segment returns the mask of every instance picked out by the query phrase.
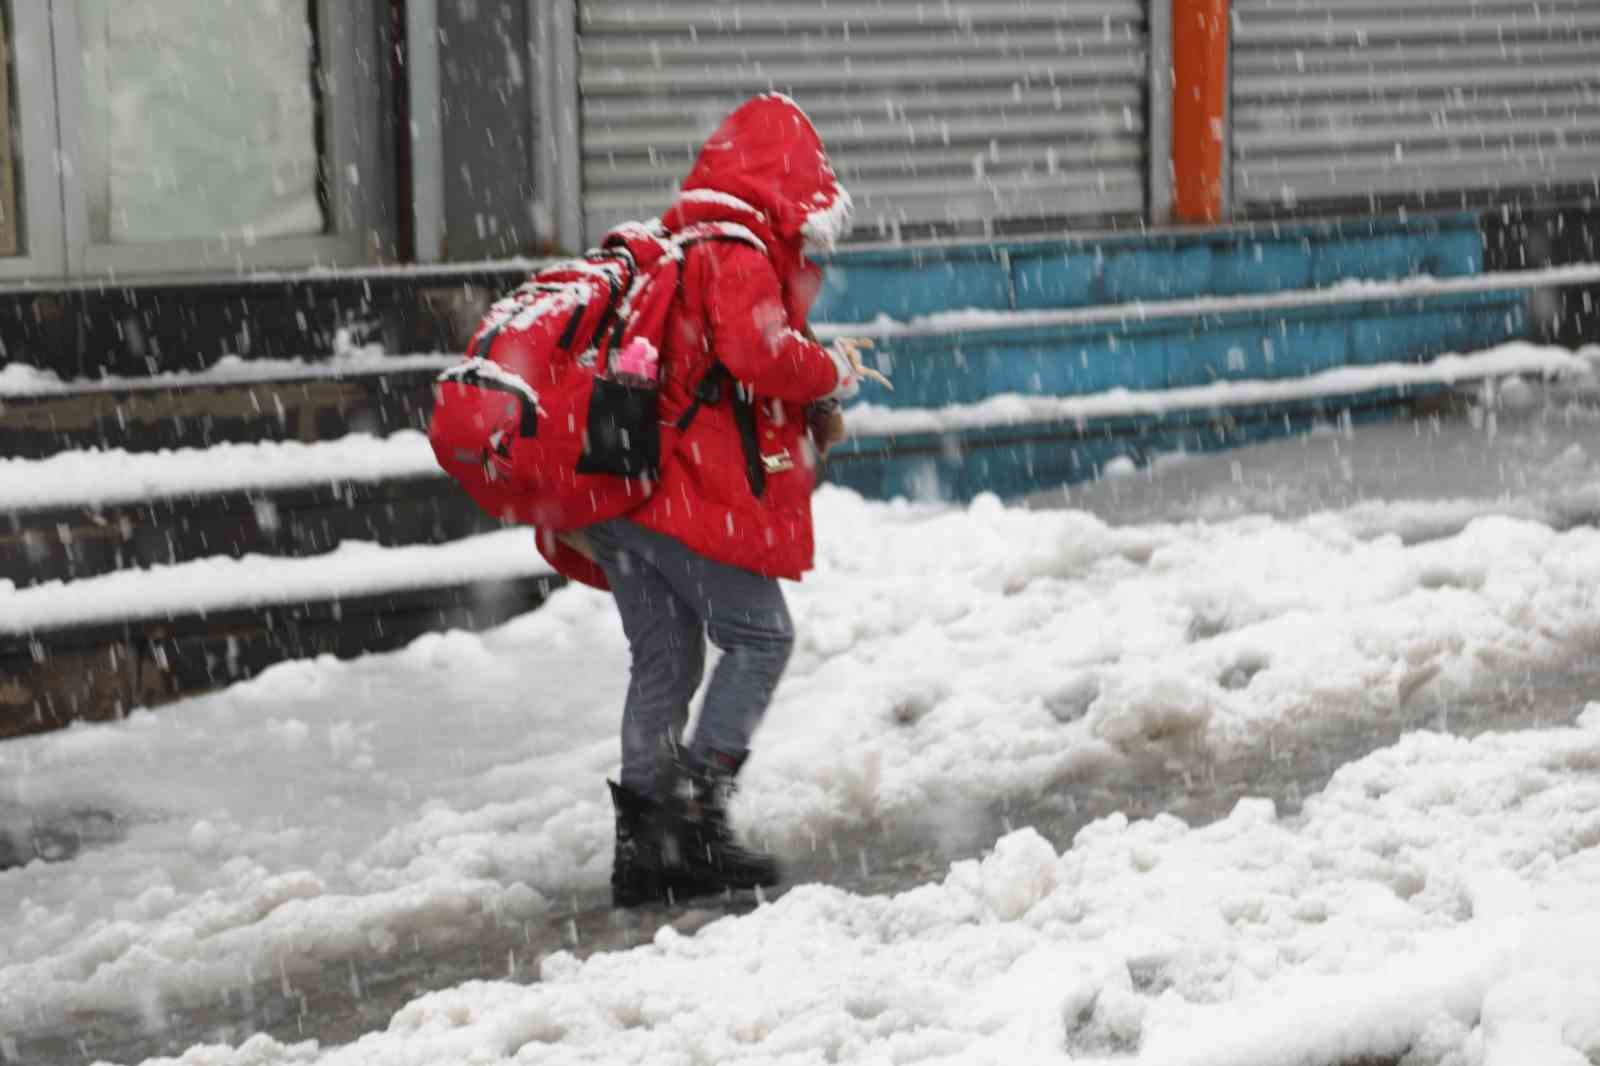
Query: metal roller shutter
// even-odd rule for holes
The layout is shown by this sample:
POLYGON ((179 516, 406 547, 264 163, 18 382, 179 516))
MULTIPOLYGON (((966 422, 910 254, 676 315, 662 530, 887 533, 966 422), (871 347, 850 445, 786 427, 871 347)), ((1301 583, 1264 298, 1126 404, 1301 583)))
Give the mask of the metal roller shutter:
POLYGON ((1240 207, 1294 208, 1317 202, 1399 199, 1482 190, 1583 185, 1594 193, 1600 168, 1600 2, 1585 0, 1234 0, 1232 202, 1240 207))
POLYGON ((791 94, 811 115, 857 205, 857 235, 892 237, 916 229, 980 230, 1038 218, 1142 213, 1145 205, 1147 47, 1146 0, 754 0, 732 3, 698 0, 581 0, 579 31, 584 213, 589 239, 616 221, 660 213, 701 143, 728 111, 751 95, 775 89, 791 94))

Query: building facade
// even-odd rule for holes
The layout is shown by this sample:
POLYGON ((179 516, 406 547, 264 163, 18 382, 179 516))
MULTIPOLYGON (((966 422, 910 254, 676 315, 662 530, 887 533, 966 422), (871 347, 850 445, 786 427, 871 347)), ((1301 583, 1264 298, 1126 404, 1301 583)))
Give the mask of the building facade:
POLYGON ((657 213, 700 142, 732 105, 761 90, 788 91, 813 115, 858 203, 858 241, 885 243, 1040 232, 1142 231, 1163 226, 1518 204, 1586 211, 1600 193, 1600 8, 1586 0, 1428 0, 1385 6, 1362 0, 814 0, 682 3, 622 0, 11 0, 2 4, 6 69, 0 188, 0 292, 32 326, 0 338, 35 351, 74 349, 77 371, 93 372, 98 349, 140 347, 128 336, 168 331, 134 293, 204 282, 223 303, 286 284, 346 284, 335 299, 288 299, 311 324, 301 340, 227 322, 223 339, 204 348, 308 354, 327 346, 329 307, 409 322, 464 274, 487 287, 522 268, 504 261, 585 247, 615 221, 657 213), (94 295, 109 291, 122 305, 102 315, 94 295))

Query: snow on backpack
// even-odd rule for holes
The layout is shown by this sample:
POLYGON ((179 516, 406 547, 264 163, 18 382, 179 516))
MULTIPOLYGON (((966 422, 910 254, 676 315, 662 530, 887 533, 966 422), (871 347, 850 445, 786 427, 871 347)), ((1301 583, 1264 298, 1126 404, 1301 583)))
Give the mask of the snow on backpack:
MULTIPOLYGON (((622 515, 645 502, 658 479, 662 447, 657 391, 666 320, 677 294, 685 249, 705 240, 734 240, 762 247, 756 236, 736 224, 708 223, 671 234, 655 223, 619 226, 588 256, 546 266, 489 309, 469 342, 465 362, 442 373, 436 382, 428 436, 439 465, 490 515, 558 533, 622 515)), ((700 406, 696 401, 672 429, 681 434, 700 406)))

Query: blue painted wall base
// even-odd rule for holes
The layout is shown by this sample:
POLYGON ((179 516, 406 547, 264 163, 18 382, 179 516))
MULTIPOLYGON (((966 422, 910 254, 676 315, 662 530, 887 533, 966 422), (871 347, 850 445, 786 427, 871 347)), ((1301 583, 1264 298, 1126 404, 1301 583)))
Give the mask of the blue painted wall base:
MULTIPOLYGON (((815 319, 835 323, 907 320, 964 309, 1020 312, 1313 290, 1342 282, 1476 275, 1484 268, 1482 221, 1473 211, 1432 216, 1270 224, 1157 234, 1080 237, 1003 243, 847 250, 832 257, 815 319)), ((1341 367, 1425 361, 1444 353, 1477 351, 1527 335, 1529 315, 1522 292, 1499 291, 1445 296, 1383 297, 1331 305, 1308 304, 1089 325, 969 327, 882 339, 877 352, 878 366, 894 376, 894 392, 872 392, 872 402, 896 408, 962 407, 999 394, 1074 396, 1118 390, 1170 390, 1230 381, 1295 379, 1341 367)), ((1189 412, 1165 417, 980 429, 850 442, 834 454, 827 477, 874 497, 910 496, 966 499, 985 490, 1009 497, 1090 478, 1120 455, 1138 462, 1160 452, 1222 448, 1299 432, 1340 409, 1370 419, 1398 409, 1408 396, 1392 391, 1243 410, 1189 412)))
POLYGON ((1331 396, 1295 403, 1231 409, 1227 412, 1191 411, 1164 417, 1109 419, 1089 422, 1063 421, 952 432, 853 439, 832 451, 825 473, 826 480, 875 499, 897 498, 965 502, 986 491, 1008 499, 1098 478, 1109 463, 1124 457, 1142 468, 1160 455, 1214 451, 1305 434, 1317 426, 1347 420, 1354 425, 1391 419, 1411 409, 1411 405, 1443 390, 1432 387, 1421 390, 1382 390, 1357 395, 1331 396))

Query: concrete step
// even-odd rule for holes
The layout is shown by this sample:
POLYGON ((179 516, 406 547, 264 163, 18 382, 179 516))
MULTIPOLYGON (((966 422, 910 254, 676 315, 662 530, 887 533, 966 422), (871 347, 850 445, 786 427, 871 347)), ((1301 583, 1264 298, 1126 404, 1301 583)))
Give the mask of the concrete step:
POLYGON ((253 554, 304 556, 328 551, 351 539, 385 545, 436 544, 500 528, 443 475, 425 474, 372 482, 321 483, 261 490, 243 490, 94 506, 54 507, 0 514, 0 578, 21 586, 99 575, 127 568, 166 565, 219 554, 237 557, 253 554))
POLYGON ((967 501, 984 492, 1015 500, 1040 491, 1041 486, 1062 487, 1100 478, 1118 460, 1142 469, 1160 455, 1212 452, 1303 434, 1330 423, 1351 426, 1389 420, 1406 411, 1424 411, 1450 396, 1422 390, 1383 390, 1227 408, 1208 407, 1087 419, 1065 416, 966 423, 856 435, 833 450, 827 461, 827 480, 871 498, 967 501))
POLYGON ((384 434, 425 425, 430 382, 440 369, 455 362, 455 356, 421 356, 379 360, 353 365, 269 361, 231 364, 217 372, 65 383, 48 376, 17 377, 0 390, 0 455, 35 459, 68 450, 91 448, 137 451, 205 447, 216 443, 270 440, 316 441, 336 438, 353 431, 384 434))
POLYGON ((1517 342, 1467 356, 1447 356, 1427 361, 1339 367, 1302 377, 1218 382, 1209 385, 1145 391, 1111 390, 1080 396, 1038 396, 1016 391, 972 403, 918 408, 861 405, 847 413, 852 437, 830 452, 827 478, 872 498, 908 497, 966 500, 984 491, 1012 498, 1097 477, 1118 459, 1141 467, 1160 454, 1213 451, 1306 432, 1321 422, 1351 424, 1447 410, 1463 402, 1463 394, 1498 379, 1523 375, 1547 382, 1551 402, 1580 403, 1595 396, 1600 373, 1600 348, 1575 354, 1563 348, 1517 342))
POLYGON ((325 654, 347 657, 398 648, 426 633, 452 628, 482 630, 538 607, 561 582, 538 557, 528 530, 498 532, 438 546, 394 548, 353 545, 314 559, 211 559, 0 594, 0 738, 57 728, 76 720, 112 720, 131 711, 250 678, 275 662, 325 654))
MULTIPOLYGON (((1008 497, 1094 477, 1110 460, 1179 450, 1198 451, 1234 446, 1354 410, 1370 417, 1424 400, 1445 386, 1510 374, 1575 374, 1589 380, 1594 361, 1559 349, 1515 344, 1464 358, 1325 368, 1318 373, 1161 388, 1036 391, 1028 385, 1046 375, 1063 387, 1098 382, 1106 376, 1050 349, 1080 325, 977 329, 905 338, 923 347, 922 362, 951 364, 936 376, 916 362, 901 362, 896 392, 870 394, 892 404, 856 406, 847 417, 854 438, 832 454, 828 477, 874 497, 935 492, 957 499, 985 489, 1008 497)), ((354 539, 385 544, 440 543, 497 527, 437 467, 421 433, 405 431, 382 438, 355 435, 319 443, 278 442, 156 453, 80 452, 36 460, 0 461, 0 578, 22 586, 222 554, 312 555, 354 539)))
POLYGON ((0 579, 25 586, 220 555, 315 555, 351 539, 384 545, 437 544, 500 527, 437 469, 424 436, 408 431, 382 438, 355 435, 319 443, 276 442, 151 453, 85 451, 62 453, 45 459, 0 461, 0 579))

